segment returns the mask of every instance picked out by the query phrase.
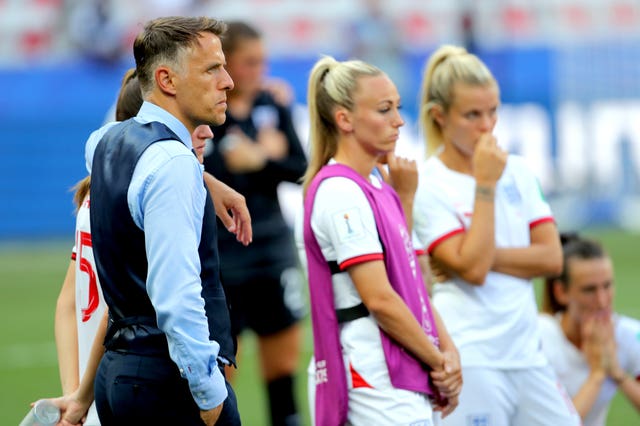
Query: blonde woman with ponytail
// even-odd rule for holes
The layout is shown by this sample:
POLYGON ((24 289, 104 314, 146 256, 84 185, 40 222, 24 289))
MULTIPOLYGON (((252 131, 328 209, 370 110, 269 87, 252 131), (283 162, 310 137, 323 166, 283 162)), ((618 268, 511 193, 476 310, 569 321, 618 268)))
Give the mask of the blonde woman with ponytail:
POLYGON ((441 279, 432 289, 433 304, 441 314, 460 353, 465 384, 458 409, 444 421, 443 425, 578 425, 580 420, 541 351, 536 315, 537 310, 531 278, 556 275, 562 268, 562 255, 557 230, 549 206, 542 195, 535 177, 521 158, 507 153, 500 148, 493 133, 500 103, 498 84, 489 70, 479 58, 460 47, 445 45, 435 51, 428 62, 423 79, 420 120, 426 138, 428 158, 421 169, 414 207, 414 230, 423 250, 427 253, 436 276, 441 279))
POLYGON ((340 62, 325 56, 316 63, 310 75, 308 94, 311 145, 310 162, 304 178, 304 246, 308 271, 314 340, 314 359, 311 366, 310 399, 315 425, 332 426, 345 424, 364 425, 432 425, 434 411, 440 411, 446 416, 455 409, 462 382, 457 352, 440 318, 432 308, 411 245, 410 236, 399 195, 372 172, 381 158, 393 153, 403 120, 399 112, 400 98, 393 82, 381 70, 361 61, 340 62))

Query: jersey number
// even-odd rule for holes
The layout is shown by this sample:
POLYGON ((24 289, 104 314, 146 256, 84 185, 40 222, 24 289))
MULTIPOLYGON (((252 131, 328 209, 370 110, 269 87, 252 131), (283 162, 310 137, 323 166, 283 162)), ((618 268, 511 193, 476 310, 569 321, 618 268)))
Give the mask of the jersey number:
POLYGON ((88 306, 82 308, 82 322, 88 321, 99 305, 99 294, 96 276, 92 265, 89 260, 82 255, 84 247, 92 248, 91 233, 80 231, 79 233, 78 256, 80 260, 80 264, 79 267, 80 271, 86 273, 89 278, 88 306))

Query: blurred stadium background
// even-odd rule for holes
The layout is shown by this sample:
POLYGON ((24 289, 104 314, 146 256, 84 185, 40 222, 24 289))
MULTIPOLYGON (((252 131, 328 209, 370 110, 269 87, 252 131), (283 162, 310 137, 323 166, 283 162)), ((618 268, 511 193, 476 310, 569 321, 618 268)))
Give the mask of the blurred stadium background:
MULTIPOLYGON (((263 31, 270 53, 270 75, 287 80, 293 87, 300 133, 306 140, 305 95, 309 67, 323 53, 341 58, 359 57, 379 65, 393 77, 402 93, 406 123, 398 150, 405 155, 422 158, 422 142, 416 126, 416 102, 424 60, 441 43, 463 44, 486 61, 501 85, 502 104, 497 132, 501 145, 526 157, 539 178, 562 230, 592 230, 610 242, 616 264, 627 261, 617 303, 628 314, 640 317, 635 286, 640 226, 640 5, 637 0, 393 0, 0 0, 0 81, 4 81, 0 103, 0 364, 4 377, 0 391, 0 424, 16 424, 30 399, 58 392, 52 322, 55 298, 65 270, 73 237, 74 217, 69 188, 86 174, 83 155, 86 136, 103 122, 116 96, 124 70, 132 66, 131 42, 145 20, 162 15, 185 14, 248 20, 263 31)), ((260 406, 245 402, 247 425, 263 424, 248 411, 260 412, 260 406)), ((297 195, 290 189, 282 192, 285 210, 290 211, 297 195)), ((248 378, 245 392, 262 398, 248 378)), ((241 377, 249 377, 256 368, 250 365, 241 377)))

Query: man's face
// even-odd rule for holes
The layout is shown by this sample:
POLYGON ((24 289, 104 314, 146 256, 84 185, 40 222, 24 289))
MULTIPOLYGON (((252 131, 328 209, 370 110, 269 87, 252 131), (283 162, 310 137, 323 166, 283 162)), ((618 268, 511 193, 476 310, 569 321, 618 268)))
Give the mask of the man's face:
POLYGON ((218 125, 223 124, 226 118, 227 99, 226 92, 234 87, 233 81, 225 69, 225 59, 220 40, 217 36, 211 33, 206 32, 200 34, 197 44, 183 55, 183 68, 176 77, 176 92, 175 96, 185 125, 192 130, 199 125, 203 124, 218 125))

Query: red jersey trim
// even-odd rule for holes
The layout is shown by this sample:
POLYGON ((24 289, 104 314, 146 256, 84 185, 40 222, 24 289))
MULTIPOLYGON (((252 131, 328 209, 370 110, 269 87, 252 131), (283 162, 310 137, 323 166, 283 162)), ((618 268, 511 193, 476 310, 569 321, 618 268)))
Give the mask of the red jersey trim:
POLYGON ((371 254, 361 255, 346 260, 342 262, 339 266, 341 271, 345 271, 349 267, 354 265, 363 263, 376 260, 384 260, 383 253, 373 253, 371 254))
POLYGON ((350 373, 351 373, 352 385, 353 388, 374 388, 364 380, 360 374, 354 369, 351 363, 349 363, 350 373))
POLYGON ((427 250, 425 249, 415 249, 415 255, 418 256, 424 255, 428 254, 427 250))
POLYGON ((545 223, 550 222, 555 223, 554 218, 549 216, 550 217, 544 217, 533 221, 529 224, 529 228, 530 230, 539 225, 543 223, 545 223))
POLYGON ((76 261, 76 256, 77 256, 76 252, 72 252, 71 256, 71 260, 76 261))
POLYGON ((429 245, 427 249, 427 253, 431 254, 437 245, 438 245, 447 239, 458 234, 466 232, 464 228, 459 228, 445 234, 434 241, 429 245))

